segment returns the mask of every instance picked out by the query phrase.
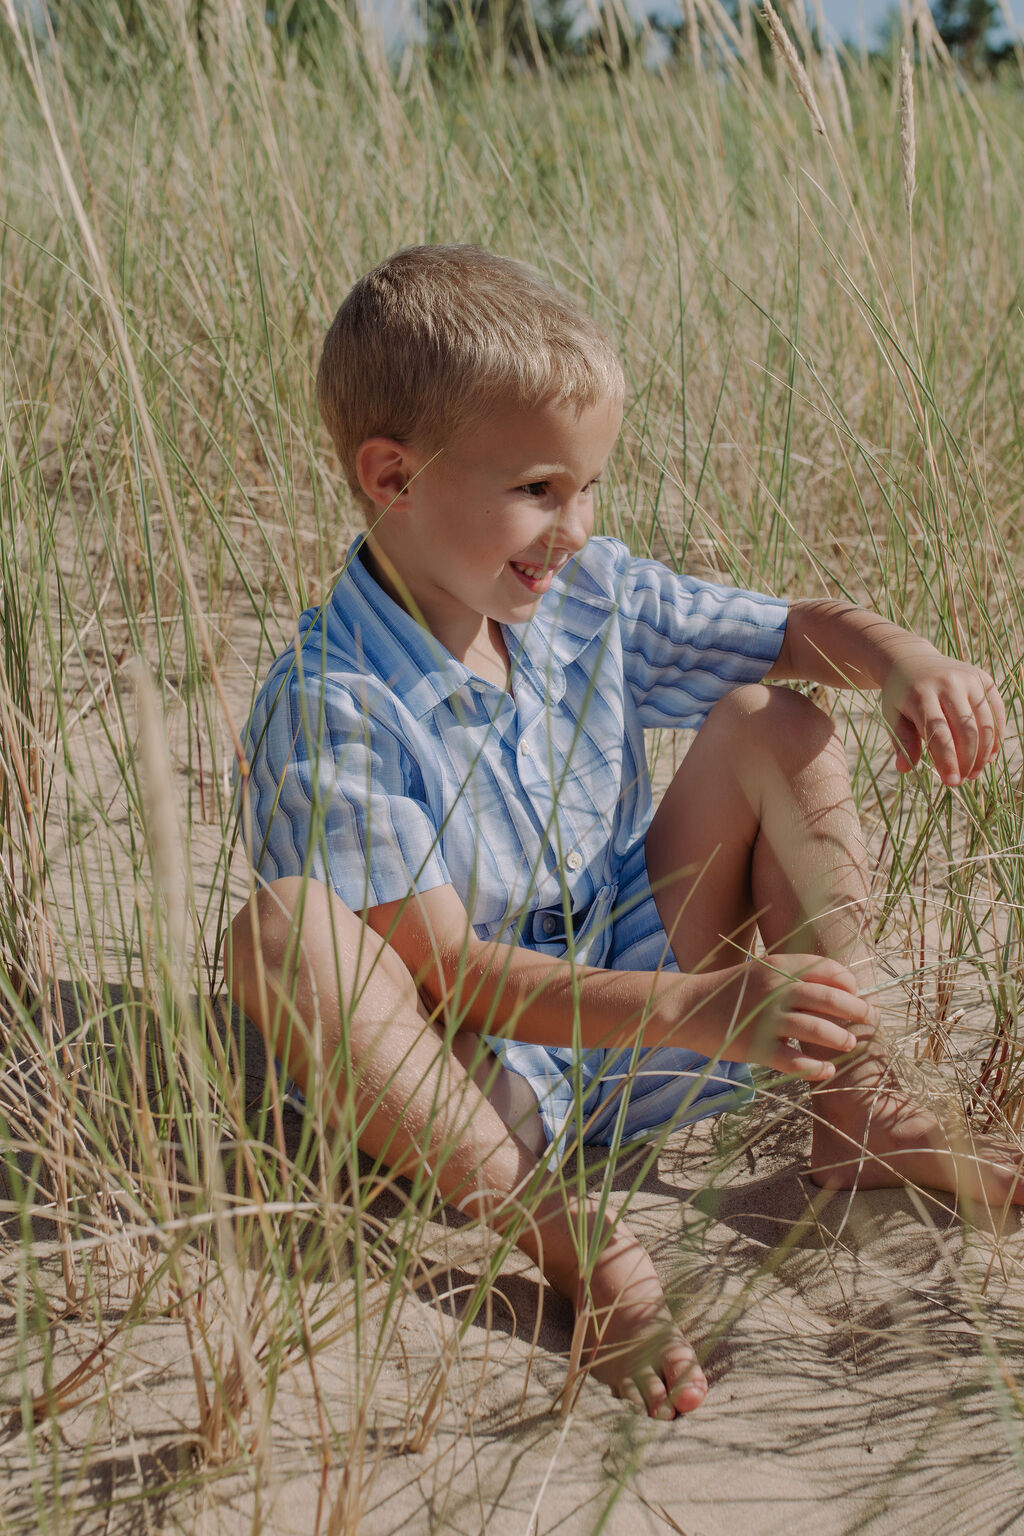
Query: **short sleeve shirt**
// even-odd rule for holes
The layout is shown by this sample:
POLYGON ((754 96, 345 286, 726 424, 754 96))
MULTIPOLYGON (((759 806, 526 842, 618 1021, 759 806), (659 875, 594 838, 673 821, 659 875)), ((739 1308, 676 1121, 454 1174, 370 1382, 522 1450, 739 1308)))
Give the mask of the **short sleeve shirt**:
POLYGON ((707 583, 631 555, 623 543, 596 537, 557 576, 527 625, 502 627, 511 666, 510 692, 490 684, 452 656, 378 586, 352 544, 342 576, 323 605, 300 616, 295 646, 276 660, 256 701, 249 725, 250 783, 248 833, 258 871, 267 879, 304 872, 328 884, 356 912, 449 883, 461 896, 478 937, 528 943, 529 916, 546 911, 584 913, 646 831, 653 810, 643 732, 650 727, 698 727, 714 703, 732 688, 761 679, 778 655, 785 629, 787 605, 775 598, 707 583))

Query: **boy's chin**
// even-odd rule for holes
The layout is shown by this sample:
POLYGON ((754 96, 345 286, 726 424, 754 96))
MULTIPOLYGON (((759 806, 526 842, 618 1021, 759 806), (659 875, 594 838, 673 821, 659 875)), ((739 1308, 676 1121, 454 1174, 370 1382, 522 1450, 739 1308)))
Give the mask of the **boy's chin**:
POLYGON ((499 616, 495 615, 500 623, 515 624, 526 622, 536 613, 541 601, 541 594, 534 597, 526 596, 517 603, 508 605, 505 612, 499 616))
POLYGON ((532 593, 524 589, 510 597, 506 596, 502 606, 505 610, 507 615, 502 621, 512 623, 523 622, 534 615, 539 607, 545 594, 544 592, 532 593))

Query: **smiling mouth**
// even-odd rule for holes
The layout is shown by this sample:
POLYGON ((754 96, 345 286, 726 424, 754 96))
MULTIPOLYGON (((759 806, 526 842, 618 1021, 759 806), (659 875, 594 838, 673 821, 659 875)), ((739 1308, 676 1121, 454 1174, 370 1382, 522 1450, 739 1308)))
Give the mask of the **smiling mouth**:
POLYGON ((541 594, 547 591, 554 577, 561 568, 562 562, 557 566, 549 565, 536 565, 514 562, 509 562, 511 568, 520 580, 532 593, 541 594))

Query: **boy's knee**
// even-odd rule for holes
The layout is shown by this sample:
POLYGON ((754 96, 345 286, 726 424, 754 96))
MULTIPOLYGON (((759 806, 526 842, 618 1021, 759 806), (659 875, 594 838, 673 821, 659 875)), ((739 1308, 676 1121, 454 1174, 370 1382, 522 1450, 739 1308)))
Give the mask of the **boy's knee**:
POLYGON ((714 736, 729 736, 736 749, 768 751, 775 757, 790 757, 803 763, 827 751, 843 749, 833 719, 812 700, 794 689, 779 685, 751 684, 734 689, 713 706, 702 729, 714 736))
POLYGON ((236 913, 229 930, 229 958, 232 970, 245 974, 258 958, 278 970, 289 947, 294 947, 296 924, 308 914, 315 919, 316 909, 330 893, 321 885, 317 895, 315 882, 303 881, 301 877, 286 877, 262 886, 236 913))
POLYGON ((295 876, 276 880, 259 889, 237 913, 230 927, 226 970, 232 995, 240 1005, 247 982, 261 971, 277 979, 295 974, 300 968, 316 979, 319 990, 334 991, 340 980, 342 993, 358 995, 368 983, 377 993, 386 995, 392 1006, 416 1009, 419 997, 412 977, 398 954, 343 902, 332 888, 316 880, 295 876))

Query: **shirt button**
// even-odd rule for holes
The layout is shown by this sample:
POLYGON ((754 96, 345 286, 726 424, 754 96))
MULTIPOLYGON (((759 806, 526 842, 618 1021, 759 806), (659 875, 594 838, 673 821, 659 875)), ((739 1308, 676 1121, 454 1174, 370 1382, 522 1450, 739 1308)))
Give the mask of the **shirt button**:
POLYGON ((551 935, 555 932, 557 925, 556 919, 553 915, 549 914, 544 917, 541 925, 543 932, 547 935, 551 935))
POLYGON ((579 870, 582 866, 583 862, 582 854, 577 850, 573 850, 567 857, 565 862, 567 867, 574 872, 579 870))
POLYGON ((529 741, 525 739, 520 739, 518 750, 522 756, 529 756, 531 753, 531 746, 529 741))

